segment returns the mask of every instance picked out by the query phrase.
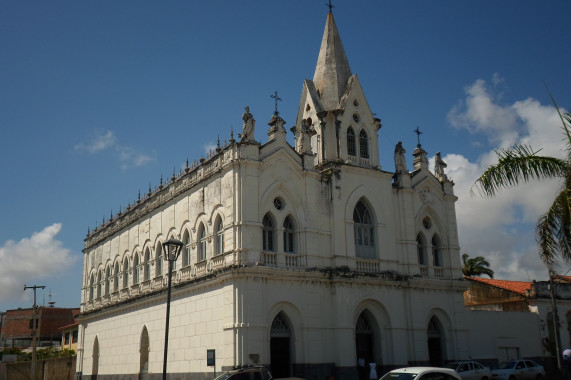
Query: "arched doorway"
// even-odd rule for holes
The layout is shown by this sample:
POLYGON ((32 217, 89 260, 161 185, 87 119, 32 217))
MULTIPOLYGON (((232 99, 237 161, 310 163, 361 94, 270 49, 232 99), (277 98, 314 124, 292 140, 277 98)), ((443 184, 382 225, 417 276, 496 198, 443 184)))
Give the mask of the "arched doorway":
POLYGON ((148 332, 146 326, 145 326, 142 331, 140 343, 140 362, 139 379, 147 379, 148 375, 149 349, 149 337, 148 332))
POLYGON ((429 358, 429 362, 431 366, 442 366, 444 363, 446 358, 445 349, 445 337, 443 329, 441 324, 437 317, 433 316, 430 320, 428 325, 427 332, 427 339, 429 358))
POLYGON ((93 380, 97 379, 98 372, 99 356, 99 347, 98 338, 96 335, 94 342, 93 348, 92 369, 91 380, 93 380))
POLYGON ((377 353, 379 349, 377 345, 380 341, 380 337, 374 316, 370 312, 369 310, 365 309, 360 314, 357 320, 355 328, 355 337, 356 353, 359 376, 360 379, 368 379, 370 368, 369 363, 381 364, 377 353))
POLYGON ((270 350, 271 370, 273 378, 281 378, 290 377, 291 373, 290 369, 291 365, 290 358, 290 352, 291 334, 290 325, 286 317, 283 312, 280 312, 274 319, 271 326, 270 339, 270 350))

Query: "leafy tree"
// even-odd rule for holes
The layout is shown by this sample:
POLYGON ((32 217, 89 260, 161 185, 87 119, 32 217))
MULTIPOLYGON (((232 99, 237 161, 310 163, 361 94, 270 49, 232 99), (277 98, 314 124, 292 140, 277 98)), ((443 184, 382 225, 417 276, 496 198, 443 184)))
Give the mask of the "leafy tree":
POLYGON ((486 275, 493 279, 494 275, 494 271, 489 268, 490 264, 484 257, 478 256, 473 258, 469 258, 469 254, 465 253, 462 256, 463 266, 462 271, 465 276, 477 276, 486 275))
POLYGON ((570 200, 571 190, 571 113, 562 114, 552 96, 551 98, 561 120, 567 154, 565 159, 539 155, 540 150, 533 150, 529 145, 517 145, 509 149, 503 149, 496 152, 499 160, 497 164, 489 167, 476 181, 473 187, 479 190, 480 194, 487 196, 493 196, 501 189, 515 186, 522 182, 527 182, 533 179, 543 179, 558 178, 562 180, 562 187, 548 211, 538 219, 535 231, 539 247, 539 255, 549 268, 556 266, 559 257, 567 261, 571 260, 571 204, 570 200))

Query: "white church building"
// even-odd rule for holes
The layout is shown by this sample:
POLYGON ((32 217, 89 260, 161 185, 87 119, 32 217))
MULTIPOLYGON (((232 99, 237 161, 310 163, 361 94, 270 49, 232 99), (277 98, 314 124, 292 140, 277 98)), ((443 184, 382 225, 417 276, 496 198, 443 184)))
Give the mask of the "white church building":
MULTIPOLYGON (((371 111, 357 75, 352 73, 332 13, 328 14, 313 80, 305 79, 293 133, 295 147, 286 142, 285 122, 276 110, 270 121, 266 142, 254 140, 255 119, 248 109, 243 113, 243 132, 196 165, 192 165, 91 232, 85 239, 81 311, 77 373, 85 378, 114 379, 158 378, 162 376, 168 270, 161 244, 173 237, 185 243, 173 272, 168 361, 169 378, 205 379, 237 365, 262 364, 277 378, 296 377, 319 380, 332 373, 339 379, 358 379, 358 362, 375 363, 379 376, 391 367, 415 364, 441 364, 452 359, 495 359, 504 347, 516 347, 520 356, 542 356, 535 336, 523 338, 510 334, 509 322, 504 325, 503 338, 487 339, 486 328, 494 325, 494 319, 478 314, 479 327, 474 338, 472 312, 465 308, 463 294, 469 287, 462 277, 453 185, 444 172, 444 163, 436 162, 434 174, 428 169, 427 154, 418 144, 408 165, 400 142, 395 149, 395 170, 381 169, 377 134, 381 124, 371 111), (215 368, 207 364, 207 350, 215 350, 215 368)), ((535 329, 532 322, 522 321, 519 328, 535 329)))

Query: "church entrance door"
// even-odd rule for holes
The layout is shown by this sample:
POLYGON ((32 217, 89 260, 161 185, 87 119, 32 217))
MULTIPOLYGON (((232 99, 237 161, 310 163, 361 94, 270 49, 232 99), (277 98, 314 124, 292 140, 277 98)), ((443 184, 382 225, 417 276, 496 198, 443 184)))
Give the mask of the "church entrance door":
POLYGON ((290 357, 291 349, 290 345, 291 337, 291 332, 287 318, 281 311, 274 319, 271 327, 270 340, 270 351, 271 371, 273 378, 283 378, 291 376, 291 366, 290 357))
POLYGON ((427 331, 429 360, 430 366, 442 366, 444 363, 444 358, 445 356, 443 351, 444 341, 444 335, 440 326, 440 323, 436 317, 434 317, 430 320, 427 331))

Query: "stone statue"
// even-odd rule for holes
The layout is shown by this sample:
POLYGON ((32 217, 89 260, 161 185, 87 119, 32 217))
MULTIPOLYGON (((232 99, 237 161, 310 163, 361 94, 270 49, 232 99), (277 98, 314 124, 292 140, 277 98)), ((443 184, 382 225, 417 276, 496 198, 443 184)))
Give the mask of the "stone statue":
POLYGON ((394 156, 396 172, 398 173, 401 172, 407 172, 405 155, 406 151, 402 145, 402 141, 399 141, 395 147, 394 156))
POLYGON ((252 115, 249 111, 249 106, 245 106, 245 111, 242 116, 243 122, 243 130, 242 134, 238 135, 241 137, 241 141, 255 141, 254 136, 255 120, 252 115))
POLYGON ((445 175, 444 170, 447 166, 447 164, 442 160, 440 152, 437 152, 435 158, 434 169, 434 173, 436 177, 443 180, 447 180, 447 176, 445 175))

